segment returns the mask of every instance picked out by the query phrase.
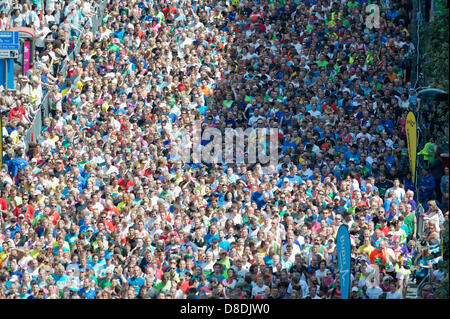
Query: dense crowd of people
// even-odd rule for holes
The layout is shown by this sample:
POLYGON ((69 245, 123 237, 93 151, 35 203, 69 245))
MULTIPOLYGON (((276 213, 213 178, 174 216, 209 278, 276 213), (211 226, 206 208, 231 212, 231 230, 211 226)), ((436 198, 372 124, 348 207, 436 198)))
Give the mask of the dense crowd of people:
MULTIPOLYGON (((444 278, 435 261, 441 254, 441 236, 448 214, 448 167, 427 165, 417 186, 411 178, 406 141, 405 123, 407 112, 420 109, 420 102, 410 81, 410 59, 415 51, 408 30, 412 10, 409 0, 370 1, 380 6, 380 28, 367 28, 367 1, 293 0, 189 0, 109 1, 99 31, 91 33, 90 22, 95 4, 92 0, 1 1, 2 25, 36 27, 35 66, 17 82, 17 91, 6 90, 0 98, 3 117, 4 156, 0 174, 1 245, 0 250, 0 298, 37 299, 211 298, 230 299, 341 299, 335 240, 337 229, 344 223, 349 229, 352 246, 351 299, 405 299, 409 280, 426 281, 421 298, 432 299, 444 278), (177 133, 181 127, 189 132, 210 127, 220 129, 257 127, 278 128, 279 161, 272 174, 263 173, 262 164, 195 163, 177 153, 191 140, 177 133), (24 134, 46 93, 51 106, 38 141, 25 147, 24 134), (77 41, 81 41, 80 53, 68 62, 67 77, 61 75, 60 66, 77 41), (417 214, 419 202, 426 204, 424 214, 417 214), (437 181, 434 172, 441 172, 437 181)), ((425 154, 438 160, 440 154, 431 146, 425 154)))

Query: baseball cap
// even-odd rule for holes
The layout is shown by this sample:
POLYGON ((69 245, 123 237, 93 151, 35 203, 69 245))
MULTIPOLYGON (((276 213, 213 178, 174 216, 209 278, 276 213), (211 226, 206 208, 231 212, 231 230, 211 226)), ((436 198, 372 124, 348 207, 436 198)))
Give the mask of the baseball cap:
POLYGON ((358 292, 358 288, 357 287, 353 287, 352 290, 352 292, 358 292))
POLYGON ((220 220, 216 217, 213 217, 210 221, 210 223, 214 222, 218 222, 220 220))

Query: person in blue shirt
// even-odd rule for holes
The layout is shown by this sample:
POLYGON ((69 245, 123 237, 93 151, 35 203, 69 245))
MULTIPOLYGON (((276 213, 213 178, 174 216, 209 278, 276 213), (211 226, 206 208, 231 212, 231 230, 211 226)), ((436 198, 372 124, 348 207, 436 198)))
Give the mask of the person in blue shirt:
POLYGON ((286 134, 285 137, 284 142, 282 146, 282 150, 283 154, 287 152, 285 151, 289 148, 296 149, 297 147, 297 145, 295 141, 291 135, 290 134, 286 134))
POLYGON ((358 147, 355 143, 351 146, 351 150, 346 151, 345 154, 345 161, 348 163, 352 158, 355 163, 355 164, 359 164, 360 160, 360 150, 359 152, 358 147))
POLYGON ((86 299, 94 299, 96 298, 96 294, 94 289, 91 286, 91 279, 89 278, 85 278, 83 283, 83 287, 77 291, 77 293, 80 297, 84 297, 86 299))
POLYGON ((219 244, 218 242, 219 248, 226 250, 228 252, 229 252, 231 248, 230 244, 225 238, 225 232, 222 230, 220 230, 219 233, 219 244))
POLYGON ((11 178, 15 178, 17 176, 18 172, 19 169, 23 169, 22 170, 27 166, 29 165, 28 161, 21 157, 23 153, 19 152, 15 154, 17 155, 17 156, 9 162, 8 171, 8 172, 11 177, 11 178))
POLYGON ((414 264, 417 265, 416 270, 416 284, 419 285, 425 278, 430 271, 432 271, 432 263, 431 258, 432 260, 428 246, 424 246, 426 247, 423 247, 418 255, 415 259, 414 264))
POLYGON ((264 205, 265 203, 263 195, 263 191, 259 190, 255 192, 254 192, 251 197, 251 201, 255 201, 258 207, 258 209, 261 209, 264 205))
MULTIPOLYGON (((215 237, 218 241, 219 239, 219 235, 217 231, 217 226, 214 224, 212 224, 209 229, 209 231, 204 237, 208 244, 211 244, 212 241, 215 237)), ((212 223, 213 221, 214 217, 211 221, 212 223)))
POLYGON ((135 296, 137 297, 142 287, 145 283, 145 279, 142 276, 142 271, 140 267, 139 266, 135 266, 134 269, 132 269, 133 276, 128 278, 128 282, 131 287, 134 287, 135 291, 135 296))
POLYGON ((8 229, 10 232, 10 238, 13 239, 15 235, 15 233, 19 232, 20 234, 20 227, 15 217, 14 217, 12 218, 11 219, 11 225, 5 229, 4 234, 8 229))
POLYGON ((303 179, 298 175, 297 174, 297 167, 293 165, 292 165, 290 169, 290 174, 285 177, 288 178, 290 182, 294 184, 294 185, 299 184, 303 184, 303 179))
POLYGON ((400 216, 399 205, 397 204, 393 201, 390 205, 390 210, 386 211, 387 216, 387 220, 390 222, 396 219, 400 216))
POLYGON ((32 281, 30 291, 28 292, 29 294, 30 295, 26 298, 29 299, 38 299, 39 296, 43 294, 42 291, 42 290, 37 282, 38 281, 32 281))
POLYGON ((223 272, 223 265, 218 262, 216 262, 213 267, 214 270, 207 278, 208 281, 211 281, 212 278, 216 278, 220 284, 225 278, 222 274, 223 272))
POLYGON ((423 167, 422 174, 419 185, 419 193, 420 197, 423 202, 427 202, 428 200, 433 199, 434 191, 435 193, 436 183, 434 177, 430 173, 428 169, 424 168, 423 167))
MULTIPOLYGON (((4 156, 3 154, 2 164, 7 166, 8 168, 11 161, 14 157, 14 155, 13 157, 14 151, 11 149, 10 148, 7 152, 6 151, 4 156)), ((9 134, 12 132, 10 131, 7 133, 9 134)))
POLYGON ((386 212, 390 209, 391 202, 393 202, 395 195, 394 191, 389 191, 386 196, 383 203, 383 207, 386 212))
POLYGON ((197 245, 192 242, 193 239, 192 234, 186 234, 184 237, 184 241, 180 246, 180 252, 184 252, 184 253, 188 252, 188 246, 190 246, 194 252, 198 252, 198 248, 197 245))
POLYGON ((403 179, 403 183, 405 188, 405 192, 409 191, 407 190, 413 190, 411 191, 416 192, 416 188, 414 182, 413 180, 412 182, 412 177, 410 172, 408 171, 404 177, 403 179))
POLYGON ((396 157, 393 153, 392 148, 388 147, 387 147, 385 151, 385 156, 386 166, 388 170, 392 167, 396 167, 396 157))

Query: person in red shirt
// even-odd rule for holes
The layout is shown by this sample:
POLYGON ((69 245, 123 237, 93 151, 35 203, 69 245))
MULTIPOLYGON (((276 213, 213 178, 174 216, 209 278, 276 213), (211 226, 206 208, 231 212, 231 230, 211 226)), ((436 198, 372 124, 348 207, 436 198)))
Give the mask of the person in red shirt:
POLYGON ((56 225, 60 219, 60 216, 56 209, 57 208, 57 204, 56 203, 52 203, 51 206, 51 210, 49 216, 52 221, 53 225, 57 226, 56 225))
POLYGON ((390 230, 390 228, 391 227, 387 226, 387 220, 384 218, 383 218, 378 222, 380 222, 380 226, 379 229, 383 232, 385 237, 387 238, 388 234, 390 230))
POLYGON ((20 214, 23 214, 25 218, 28 222, 31 222, 34 218, 35 211, 34 207, 30 204, 29 205, 29 200, 28 196, 25 195, 22 199, 22 205, 16 207, 13 213, 17 219, 20 214))
POLYGON ((129 176, 127 174, 127 177, 122 177, 124 178, 119 179, 118 184, 119 186, 127 192, 128 192, 129 188, 135 184, 134 180, 129 176))
MULTIPOLYGON (((179 289, 185 294, 187 294, 189 290, 193 285, 192 275, 190 272, 185 272, 187 273, 184 273, 184 279, 183 283, 179 286, 179 289)), ((180 280, 182 278, 183 276, 180 276, 180 280)))
POLYGON ((0 201, 0 209, 2 216, 3 220, 6 216, 8 211, 8 207, 5 197, 6 199, 6 195, 3 191, 1 194, 0 201))
POLYGON ((112 201, 108 199, 108 200, 105 201, 104 211, 106 211, 110 217, 111 216, 114 215, 112 214, 120 215, 120 213, 119 208, 118 210, 116 206, 114 206, 112 201))
POLYGON ((25 116, 25 109, 23 106, 16 104, 16 106, 10 110, 9 115, 10 122, 11 121, 15 118, 20 120, 18 121, 22 121, 24 116, 25 116))
POLYGON ((105 224, 109 232, 112 232, 117 230, 120 222, 119 216, 117 214, 113 214, 111 220, 107 220, 105 224))
POLYGON ((321 107, 321 110, 323 114, 328 113, 338 114, 338 110, 336 106, 333 101, 330 101, 330 103, 323 103, 321 107))

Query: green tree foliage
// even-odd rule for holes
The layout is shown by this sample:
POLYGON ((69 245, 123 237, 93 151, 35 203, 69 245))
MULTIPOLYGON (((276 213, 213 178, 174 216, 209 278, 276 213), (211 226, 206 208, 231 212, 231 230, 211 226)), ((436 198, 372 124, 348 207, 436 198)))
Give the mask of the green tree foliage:
POLYGON ((423 68, 423 72, 431 87, 439 88, 448 92, 449 88, 449 10, 446 6, 446 0, 436 0, 436 5, 432 21, 427 24, 423 29, 421 38, 427 41, 425 55, 424 53, 425 62, 422 67, 423 68))

